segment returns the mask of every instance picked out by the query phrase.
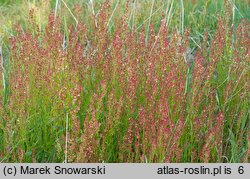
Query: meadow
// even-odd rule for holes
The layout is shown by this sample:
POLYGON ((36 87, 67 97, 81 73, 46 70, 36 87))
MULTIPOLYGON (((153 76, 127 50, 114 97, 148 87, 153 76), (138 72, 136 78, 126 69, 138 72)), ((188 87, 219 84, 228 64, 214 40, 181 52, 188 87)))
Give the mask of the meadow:
POLYGON ((194 162, 201 163, 218 162, 231 163, 250 162, 249 80, 250 42, 250 4, 248 0, 117 0, 22 0, 0 0, 0 58, 1 63, 0 98, 0 162, 137 162, 141 163, 168 162, 194 162))

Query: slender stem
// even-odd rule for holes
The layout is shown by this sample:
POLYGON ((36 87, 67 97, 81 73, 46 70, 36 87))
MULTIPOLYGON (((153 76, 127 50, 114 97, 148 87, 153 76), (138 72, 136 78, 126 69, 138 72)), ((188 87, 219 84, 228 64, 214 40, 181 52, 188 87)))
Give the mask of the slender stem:
POLYGON ((154 3, 156 1, 152 0, 151 10, 150 11, 150 15, 149 19, 147 32, 146 37, 146 44, 148 41, 149 29, 150 27, 151 19, 153 11, 154 3))
POLYGON ((179 0, 181 1, 181 33, 184 33, 184 5, 183 0, 179 0))
POLYGON ((56 18, 57 12, 59 0, 56 0, 56 3, 54 13, 54 21, 56 18))
POLYGON ((68 149, 68 112, 66 115, 66 137, 65 141, 66 139, 65 144, 65 163, 67 163, 67 159, 68 149))
POLYGON ((108 21, 107 26, 108 28, 109 26, 109 24, 112 18, 117 7, 119 3, 119 0, 117 0, 117 2, 113 11, 108 21))
POLYGON ((97 24, 96 17, 93 4, 93 0, 88 1, 90 2, 93 16, 94 16, 95 26, 97 29, 97 24))
POLYGON ((64 0, 62 0, 63 3, 68 10, 69 12, 72 16, 76 22, 76 27, 78 25, 78 21, 70 9, 67 5, 64 0))

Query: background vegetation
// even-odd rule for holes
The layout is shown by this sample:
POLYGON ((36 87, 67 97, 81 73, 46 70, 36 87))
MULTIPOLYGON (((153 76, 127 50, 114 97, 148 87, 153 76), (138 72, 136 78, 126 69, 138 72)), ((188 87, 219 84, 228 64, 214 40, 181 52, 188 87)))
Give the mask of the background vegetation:
POLYGON ((86 0, 36 0, 30 1, 0 0, 0 39, 1 71, 2 77, 0 91, 0 162, 7 162, 249 162, 250 147, 249 126, 249 87, 250 5, 248 0, 151 0, 133 0, 129 1, 119 0, 102 1, 86 0))

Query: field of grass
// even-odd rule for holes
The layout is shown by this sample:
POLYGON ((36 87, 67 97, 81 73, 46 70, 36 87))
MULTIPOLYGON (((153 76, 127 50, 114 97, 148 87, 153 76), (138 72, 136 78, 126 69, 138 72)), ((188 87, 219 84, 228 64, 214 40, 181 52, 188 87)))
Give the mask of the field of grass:
POLYGON ((107 0, 0 0, 0 57, 1 65, 0 72, 2 76, 0 82, 0 162, 173 162, 250 162, 250 123, 249 119, 250 75, 250 4, 247 0, 107 0))

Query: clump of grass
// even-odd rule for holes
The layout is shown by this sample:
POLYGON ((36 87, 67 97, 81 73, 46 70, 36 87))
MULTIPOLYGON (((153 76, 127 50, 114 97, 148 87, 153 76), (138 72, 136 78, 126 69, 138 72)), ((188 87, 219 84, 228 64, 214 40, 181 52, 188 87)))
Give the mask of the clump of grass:
MULTIPOLYGON (((33 10, 30 14, 30 29, 24 29, 19 25, 16 30, 17 35, 10 38, 10 68, 6 74, 10 93, 6 104, 0 102, 0 112, 1 116, 0 135, 1 142, 0 155, 3 161, 18 162, 160 162, 247 162, 249 157, 249 136, 248 85, 250 28, 248 20, 242 20, 237 27, 232 26, 230 19, 219 19, 214 36, 209 38, 209 32, 204 33, 202 43, 192 59, 187 59, 187 52, 190 47, 189 39, 192 29, 187 29, 181 33, 176 29, 170 30, 166 16, 163 16, 157 32, 153 20, 149 23, 144 24, 139 31, 128 24, 129 12, 119 19, 113 18, 114 9, 110 6, 109 1, 105 1, 101 6, 97 16, 93 12, 93 20, 91 25, 87 26, 78 19, 76 24, 64 27, 60 18, 51 13, 43 33, 34 21, 33 10), (113 20, 113 33, 109 32, 113 20)), ((151 16, 153 13, 153 4, 151 4, 151 16)))

